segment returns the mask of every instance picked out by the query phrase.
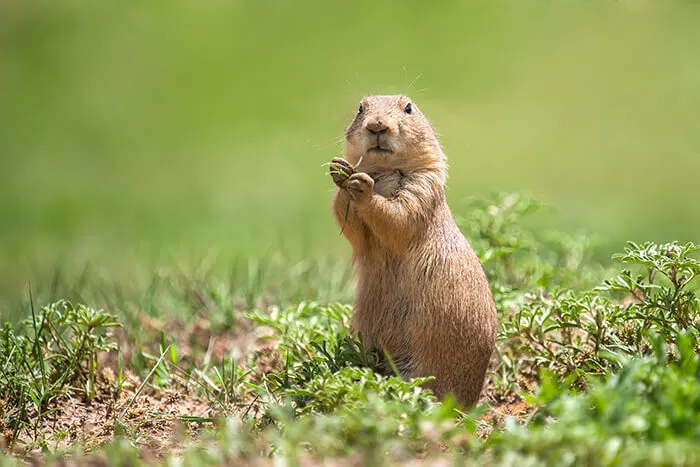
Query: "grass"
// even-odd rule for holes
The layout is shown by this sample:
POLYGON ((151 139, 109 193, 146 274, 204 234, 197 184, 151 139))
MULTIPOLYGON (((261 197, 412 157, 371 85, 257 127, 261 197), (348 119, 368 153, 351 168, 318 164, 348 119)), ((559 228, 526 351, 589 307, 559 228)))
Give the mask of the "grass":
POLYGON ((481 465, 698 465, 698 362, 697 191, 690 188, 699 169, 697 115, 700 92, 698 5, 684 0, 607 2, 478 1, 443 4, 354 2, 340 5, 314 0, 295 2, 122 2, 116 5, 8 0, 0 3, 0 309, 0 356, 0 465, 70 457, 78 463, 205 465, 284 462, 399 463, 422 459, 481 465), (342 152, 342 131, 364 93, 409 93, 435 125, 450 163, 448 200, 489 275, 500 318, 498 349, 480 407, 465 413, 448 401, 439 404, 418 382, 377 375, 379 360, 347 332, 353 293, 348 247, 328 211, 333 187, 322 165, 342 152), (506 195, 474 200, 471 196, 500 191, 530 193, 536 197, 506 195))
POLYGON ((399 8, 360 1, 340 7, 313 0, 265 7, 244 2, 213 4, 122 2, 118 7, 69 1, 55 4, 3 1, 0 43, 0 100, 4 110, 0 119, 0 218, 12 221, 0 222, 0 289, 4 298, 57 265, 80 267, 86 261, 99 264, 120 280, 130 280, 135 263, 148 272, 173 261, 191 263, 206 256, 213 245, 225 264, 237 256, 261 258, 270 250, 287 252, 295 258, 324 257, 339 249, 336 259, 348 256, 327 209, 332 187, 321 165, 341 153, 340 137, 363 94, 406 91, 436 126, 450 162, 449 200, 457 212, 466 212, 469 196, 496 191, 529 192, 557 210, 567 226, 599 233, 604 241, 603 260, 627 240, 692 241, 699 222, 693 208, 699 198, 682 180, 699 169, 696 109, 700 95, 695 44, 699 41, 697 4, 680 0, 665 2, 463 2, 438 9, 416 3, 399 8), (656 175, 653 183, 643 183, 651 167, 656 175))
POLYGON ((324 462, 381 464, 443 459, 461 464, 527 465, 693 465, 700 461, 696 418, 700 410, 700 306, 696 276, 700 274, 699 247, 692 244, 631 244, 609 264, 596 263, 586 238, 528 228, 526 220, 541 204, 516 195, 504 195, 475 203, 461 222, 486 267, 500 316, 498 348, 480 405, 464 413, 451 399, 439 403, 422 385, 427 379, 406 380, 377 373, 383 360, 348 333, 352 306, 329 301, 298 301, 303 294, 338 296, 349 286, 345 275, 330 290, 321 267, 288 266, 287 272, 315 290, 299 292, 274 271, 286 263, 248 264, 244 281, 239 274, 219 275, 200 268, 194 276, 158 274, 139 293, 124 292, 115 285, 86 279, 81 289, 100 295, 104 311, 64 301, 25 310, 29 318, 14 325, 7 323, 0 337, 2 428, 11 459, 43 461, 69 456, 78 462, 126 459, 135 464, 218 465, 222 463, 324 462))

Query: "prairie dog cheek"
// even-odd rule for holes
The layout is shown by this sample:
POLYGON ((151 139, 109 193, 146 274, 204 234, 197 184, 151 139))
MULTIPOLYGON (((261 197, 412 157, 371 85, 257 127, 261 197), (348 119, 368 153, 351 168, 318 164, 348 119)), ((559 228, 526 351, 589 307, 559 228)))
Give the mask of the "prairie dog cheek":
POLYGON ((362 158, 365 151, 362 150, 361 146, 350 141, 346 141, 344 152, 345 159, 354 166, 358 164, 362 158))

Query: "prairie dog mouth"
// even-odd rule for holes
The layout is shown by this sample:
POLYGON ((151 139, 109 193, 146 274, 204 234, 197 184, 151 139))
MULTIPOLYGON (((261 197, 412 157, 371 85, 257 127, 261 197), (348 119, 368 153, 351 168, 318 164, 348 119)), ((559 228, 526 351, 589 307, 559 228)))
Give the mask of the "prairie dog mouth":
POLYGON ((369 146, 368 152, 374 152, 380 154, 385 155, 389 154, 393 152, 393 146, 390 138, 386 137, 389 135, 377 135, 377 138, 369 138, 369 146))
POLYGON ((393 152, 392 150, 385 148, 384 148, 379 145, 378 145, 368 149, 368 152, 374 152, 380 154, 389 154, 393 152))

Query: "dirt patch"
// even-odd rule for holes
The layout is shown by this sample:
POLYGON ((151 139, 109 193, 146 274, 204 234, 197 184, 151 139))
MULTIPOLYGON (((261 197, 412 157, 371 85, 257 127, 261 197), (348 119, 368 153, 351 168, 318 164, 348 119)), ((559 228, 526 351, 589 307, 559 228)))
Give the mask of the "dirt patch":
POLYGON ((521 423, 523 422, 534 412, 535 408, 523 400, 516 396, 508 400, 504 400, 496 404, 491 405, 489 411, 480 418, 477 424, 477 435, 483 439, 487 438, 493 431, 498 429, 503 426, 504 420, 508 417, 512 417, 516 419, 521 423))
MULTIPOLYGON (((137 396, 137 392, 142 382, 136 375, 128 375, 119 390, 112 370, 106 369, 97 377, 96 394, 92 400, 87 400, 84 393, 78 392, 63 396, 46 407, 42 417, 32 416, 23 424, 11 446, 13 453, 24 460, 39 459, 42 448, 54 452, 70 448, 79 443, 87 453, 120 435, 132 440, 153 456, 158 457, 176 448, 186 436, 195 436, 200 429, 212 425, 209 421, 213 408, 210 402, 198 396, 182 384, 176 382, 164 390, 146 385, 137 396)), ((11 435, 11 427, 0 426, 2 433, 11 435)), ((10 447, 10 442, 6 439, 6 446, 10 447)))
POLYGON ((116 328, 112 338, 118 342, 124 374, 120 383, 117 376, 121 366, 117 352, 103 352, 98 357, 98 372, 92 398, 88 399, 83 388, 67 387, 65 393, 43 408, 41 417, 36 413, 24 414, 24 421, 17 430, 15 421, 2 415, 9 413, 6 401, 0 400, 0 448, 34 464, 43 462, 42 451, 58 452, 79 446, 88 453, 111 441, 117 436, 125 438, 140 449, 146 459, 159 460, 167 453, 179 452, 186 439, 196 439, 201 429, 213 426, 213 420, 223 415, 244 415, 254 418, 262 417, 257 400, 246 390, 240 394, 235 390, 221 398, 219 383, 205 380, 213 376, 206 370, 197 375, 198 369, 211 368, 229 358, 242 368, 250 367, 249 379, 259 381, 265 373, 281 367, 282 356, 268 336, 274 333, 271 329, 259 326, 239 314, 232 329, 217 328, 203 315, 192 320, 174 319, 162 320, 151 317, 144 313, 140 318, 141 331, 153 342, 150 353, 157 356, 161 333, 177 347, 177 365, 172 365, 167 354, 160 369, 153 374, 145 385, 140 377, 128 369, 129 362, 134 362, 144 350, 143 343, 131 344, 125 330, 116 328))

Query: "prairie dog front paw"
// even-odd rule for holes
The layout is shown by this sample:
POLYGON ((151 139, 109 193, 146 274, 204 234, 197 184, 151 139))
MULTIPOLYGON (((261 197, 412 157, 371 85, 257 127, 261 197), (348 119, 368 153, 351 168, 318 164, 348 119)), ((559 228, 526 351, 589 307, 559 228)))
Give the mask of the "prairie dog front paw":
POLYGON ((357 202, 366 202, 370 197, 374 188, 374 181, 368 174, 361 172, 357 172, 350 176, 343 185, 352 199, 357 202))
POLYGON ((331 175, 334 182, 337 186, 342 188, 348 179, 355 173, 353 166, 349 162, 342 158, 337 157, 333 158, 329 165, 329 170, 331 175))

